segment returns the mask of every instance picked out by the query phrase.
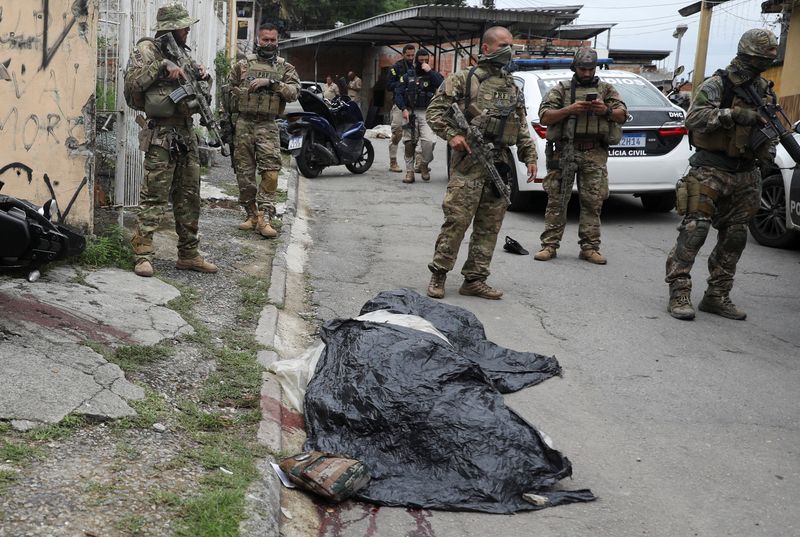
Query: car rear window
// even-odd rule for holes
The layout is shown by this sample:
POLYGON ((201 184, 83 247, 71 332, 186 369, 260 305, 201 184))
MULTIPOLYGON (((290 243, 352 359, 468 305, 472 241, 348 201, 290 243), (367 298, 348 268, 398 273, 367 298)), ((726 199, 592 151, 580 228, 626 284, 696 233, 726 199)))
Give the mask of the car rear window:
MULTIPOLYGON (((601 79, 614 85, 628 108, 670 107, 669 101, 654 86, 640 78, 628 77, 621 77, 601 76, 601 79)), ((538 80, 538 82, 541 93, 543 96, 559 81, 552 79, 538 80)))

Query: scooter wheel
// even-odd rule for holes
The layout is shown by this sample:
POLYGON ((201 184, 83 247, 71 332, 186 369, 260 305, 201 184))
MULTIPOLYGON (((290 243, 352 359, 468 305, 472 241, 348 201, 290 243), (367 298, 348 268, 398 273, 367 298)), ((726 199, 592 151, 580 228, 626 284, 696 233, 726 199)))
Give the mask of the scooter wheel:
POLYGON ((362 141, 364 142, 361 154, 357 160, 351 163, 345 164, 346 168, 354 174, 364 174, 371 166, 374 159, 374 150, 372 144, 367 138, 362 141))

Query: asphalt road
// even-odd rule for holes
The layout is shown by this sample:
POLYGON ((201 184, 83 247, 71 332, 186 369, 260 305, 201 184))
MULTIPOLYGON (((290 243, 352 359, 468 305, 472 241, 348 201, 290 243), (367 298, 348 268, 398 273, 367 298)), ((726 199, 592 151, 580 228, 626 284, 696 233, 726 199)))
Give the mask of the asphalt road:
MULTIPOLYGON (((800 251, 773 250, 750 241, 741 260, 732 299, 749 313, 744 323, 701 313, 693 323, 674 320, 666 313, 667 287, 663 281, 666 256, 676 237, 677 214, 648 214, 633 197, 612 197, 604 207, 602 252, 609 258, 608 266, 595 266, 578 259, 577 220, 571 216, 558 259, 545 263, 502 252, 502 237, 511 235, 533 253, 543 226, 543 210, 506 215, 489 281, 507 294, 498 302, 457 295, 463 254, 448 281, 446 301, 473 311, 484 324, 489 338, 505 347, 557 355, 565 375, 505 397, 517 412, 548 434, 573 463, 574 477, 562 483, 566 489, 591 488, 600 500, 511 516, 379 508, 350 503, 333 512, 322 512, 320 536, 614 536, 689 536, 794 537, 800 534, 800 436, 798 412, 800 405, 800 251)), ((301 202, 309 214, 311 244, 308 271, 321 318, 355 316, 363 303, 381 290, 408 286, 424 294, 430 275, 427 268, 442 219, 441 202, 446 183, 443 143, 438 144, 431 183, 402 184, 402 174, 388 173, 387 140, 374 140, 377 161, 366 175, 354 176, 341 167, 328 169, 316 180, 301 179, 301 202)), ((694 302, 699 302, 704 288, 711 239, 696 262, 694 302)))

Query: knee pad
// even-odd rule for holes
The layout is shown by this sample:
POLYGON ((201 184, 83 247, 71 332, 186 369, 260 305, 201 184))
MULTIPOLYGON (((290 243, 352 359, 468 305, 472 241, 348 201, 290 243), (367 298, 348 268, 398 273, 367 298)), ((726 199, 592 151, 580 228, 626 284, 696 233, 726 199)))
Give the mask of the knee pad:
POLYGON ((422 156, 425 161, 429 162, 433 160, 433 153, 435 142, 428 141, 426 140, 422 140, 420 146, 421 144, 421 152, 422 156))
POLYGON ((737 224, 727 228, 724 232, 723 244, 727 250, 736 251, 741 251, 745 248, 747 240, 747 228, 745 224, 737 224))
POLYGON ((686 247, 692 250, 700 250, 706 239, 711 225, 709 220, 692 220, 685 222, 683 226, 686 239, 686 247))
POLYGON ((398 145, 402 139, 402 129, 392 130, 391 140, 391 144, 398 145))
POLYGON ((416 145, 412 142, 407 140, 404 144, 404 154, 406 158, 413 158, 416 145))

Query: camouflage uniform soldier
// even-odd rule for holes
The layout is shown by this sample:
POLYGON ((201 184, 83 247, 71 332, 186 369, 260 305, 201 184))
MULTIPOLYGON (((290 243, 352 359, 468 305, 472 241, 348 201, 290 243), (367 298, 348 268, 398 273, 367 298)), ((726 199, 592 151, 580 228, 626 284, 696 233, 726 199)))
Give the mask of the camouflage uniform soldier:
POLYGON ((211 81, 204 68, 190 62, 187 55, 180 58, 167 58, 159 38, 171 32, 178 46, 188 51, 186 41, 190 26, 199 21, 191 18, 183 5, 176 3, 162 7, 157 11, 156 38, 144 38, 137 43, 125 73, 126 91, 142 96, 148 125, 140 134, 140 149, 145 150, 144 165, 145 175, 142 187, 135 234, 131 241, 136 259, 135 274, 148 277, 153 275, 153 235, 171 197, 178 242, 178 269, 212 273, 218 268, 198 255, 198 224, 200 209, 200 188, 198 144, 193 128, 192 114, 196 112, 185 99, 176 105, 168 96, 177 87, 190 69, 198 71, 206 89, 211 81))
POLYGON ((558 165, 568 135, 569 117, 574 117, 574 153, 577 166, 577 181, 580 204, 579 236, 580 258, 595 264, 606 264, 607 260, 599 251, 600 239, 600 215, 603 203, 608 196, 607 158, 609 146, 619 142, 621 135, 621 126, 627 118, 627 108, 613 85, 596 78, 597 52, 585 46, 576 51, 571 69, 576 72, 570 81, 561 81, 548 92, 540 105, 539 114, 541 123, 548 126, 547 164, 548 172, 543 182, 543 187, 548 196, 545 218, 545 228, 540 238, 543 248, 533 256, 536 260, 547 261, 555 257, 566 226, 568 193, 572 191, 572 185, 563 185, 567 190, 562 190, 562 171, 558 165), (595 95, 594 100, 586 100, 591 93, 595 95))
POLYGON ((436 243, 433 260, 428 266, 432 275, 427 291, 428 297, 444 298, 446 274, 454 267, 459 248, 468 227, 473 226, 467 259, 461 271, 465 280, 459 290, 460 294, 498 300, 504 294, 486 283, 497 238, 506 210, 505 200, 494 191, 493 184, 481 164, 470 156, 471 149, 465 136, 451 120, 451 105, 458 102, 468 120, 481 129, 486 140, 492 142, 496 150, 495 159, 499 169, 507 169, 514 165, 510 160, 509 146, 516 145, 518 158, 527 164, 529 177, 535 177, 537 154, 528 130, 522 94, 504 68, 512 59, 512 36, 507 29, 497 26, 489 29, 484 33, 481 54, 477 67, 449 75, 437 91, 427 110, 427 121, 436 134, 447 141, 452 151, 450 162, 450 178, 442 207, 445 219, 436 243))
POLYGON ((414 68, 402 75, 396 87, 395 98, 395 103, 402 112, 402 118, 407 125, 402 128, 403 134, 402 138, 405 148, 404 154, 406 167, 406 176, 403 180, 404 183, 413 183, 415 179, 415 149, 420 148, 419 168, 423 181, 430 181, 429 163, 433 160, 433 152, 435 145, 435 137, 426 120, 426 110, 436 90, 444 80, 441 74, 434 70, 429 64, 430 55, 427 50, 421 49, 416 54, 414 68))
POLYGON ((770 83, 759 75, 773 63, 777 53, 777 39, 769 30, 753 29, 744 33, 739 42, 736 56, 726 68, 718 71, 700 85, 689 110, 686 122, 695 151, 689 161, 691 169, 677 184, 677 211, 684 217, 678 229, 680 234, 666 261, 666 278, 670 293, 668 311, 674 318, 690 320, 696 315, 691 303, 691 267, 712 226, 718 230, 716 244, 708 259, 709 272, 708 287, 697 309, 732 319, 745 320, 746 313, 734 305, 729 298, 737 263, 746 245, 748 221, 757 213, 760 201, 760 173, 755 160, 772 160, 772 143, 766 142, 756 146, 750 138, 764 122, 753 103, 744 97, 741 87, 751 85, 763 101, 770 83))
POLYGON ((239 201, 247 213, 247 218, 238 228, 242 230, 254 230, 264 237, 275 238, 278 232, 270 225, 270 221, 275 215, 275 199, 281 162, 279 130, 275 120, 284 111, 286 103, 296 100, 300 89, 300 82, 294 67, 277 55, 278 43, 278 30, 273 24, 265 24, 259 28, 255 54, 248 54, 245 59, 234 65, 230 75, 230 105, 235 121, 235 167, 240 194, 239 201), (261 178, 257 187, 255 179, 256 170, 261 178))
MULTIPOLYGON (((403 134, 403 116, 401 110, 394 101, 391 110, 391 139, 389 147, 390 165, 390 171, 395 172, 402 172, 402 168, 398 165, 397 158, 397 150, 403 134)), ((390 68, 387 80, 387 89, 395 95, 397 91, 397 86, 402 76, 408 71, 414 69, 415 47, 413 44, 406 44, 403 49, 403 59, 397 62, 390 68)))

